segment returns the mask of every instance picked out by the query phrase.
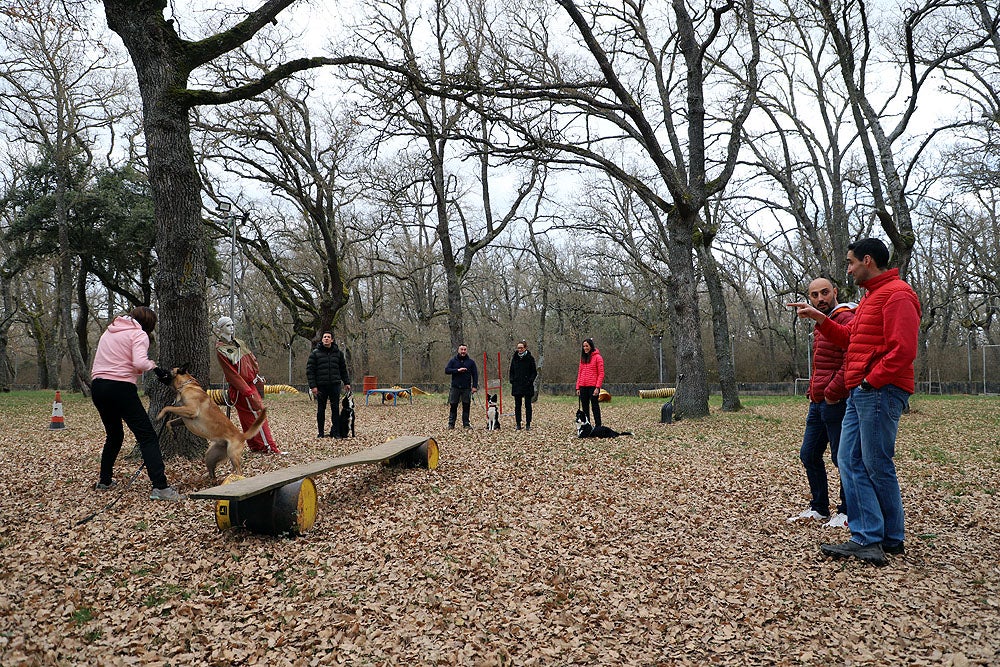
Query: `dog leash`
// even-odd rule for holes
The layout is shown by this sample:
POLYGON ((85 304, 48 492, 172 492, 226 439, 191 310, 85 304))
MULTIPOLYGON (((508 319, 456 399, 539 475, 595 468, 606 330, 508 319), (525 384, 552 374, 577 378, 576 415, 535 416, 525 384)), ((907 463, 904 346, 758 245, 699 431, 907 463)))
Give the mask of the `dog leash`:
MULTIPOLYGON (((120 500, 124 494, 131 486, 145 467, 145 460, 143 462, 125 485, 118 493, 117 496, 103 506, 103 507, 75 523, 73 527, 78 527, 90 521, 100 514, 107 510, 120 500)), ((164 419, 157 436, 158 443, 168 420, 164 419)))
POLYGON ((143 462, 126 484, 119 492, 117 496, 110 501, 105 506, 77 522, 73 527, 78 527, 88 522, 93 519, 98 515, 113 506, 124 494, 136 479, 145 466, 145 462, 143 462))

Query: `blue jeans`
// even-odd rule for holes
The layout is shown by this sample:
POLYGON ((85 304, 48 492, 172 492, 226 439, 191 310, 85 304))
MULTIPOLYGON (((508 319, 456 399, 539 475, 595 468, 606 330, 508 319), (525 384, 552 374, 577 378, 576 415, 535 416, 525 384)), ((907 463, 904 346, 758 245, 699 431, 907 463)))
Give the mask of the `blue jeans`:
POLYGON ((881 388, 867 391, 859 387, 851 390, 843 423, 838 460, 842 480, 846 493, 848 519, 853 541, 863 545, 882 543, 892 546, 902 543, 904 539, 904 516, 901 495, 893 459, 899 419, 908 402, 909 393, 893 385, 887 385, 881 388))
MULTIPOLYGON (((823 457, 828 443, 830 445, 831 457, 836 467, 842 424, 846 409, 846 401, 834 404, 811 402, 807 415, 806 426, 800 451, 800 458, 805 468, 811 495, 811 509, 825 516, 829 514, 829 491, 827 475, 823 457)), ((837 508, 838 512, 847 513, 842 483, 840 491, 840 502, 837 508)))

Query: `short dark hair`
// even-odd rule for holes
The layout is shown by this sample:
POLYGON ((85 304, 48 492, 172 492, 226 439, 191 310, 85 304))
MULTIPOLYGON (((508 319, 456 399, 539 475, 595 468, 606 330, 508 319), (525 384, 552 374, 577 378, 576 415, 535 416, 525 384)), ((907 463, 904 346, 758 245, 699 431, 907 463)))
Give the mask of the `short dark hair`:
POLYGON ((321 332, 320 337, 321 338, 326 335, 329 334, 334 339, 334 335, 332 331, 328 330, 325 330, 321 332))
POLYGON ((130 311, 129 316, 134 320, 139 323, 144 332, 148 334, 153 332, 157 323, 157 315, 152 309, 147 306, 137 306, 130 311))
POLYGON ((852 252, 857 259, 861 260, 866 256, 871 256, 878 269, 883 269, 887 268, 890 256, 889 249, 880 239, 874 238, 864 238, 848 245, 848 250, 852 252))

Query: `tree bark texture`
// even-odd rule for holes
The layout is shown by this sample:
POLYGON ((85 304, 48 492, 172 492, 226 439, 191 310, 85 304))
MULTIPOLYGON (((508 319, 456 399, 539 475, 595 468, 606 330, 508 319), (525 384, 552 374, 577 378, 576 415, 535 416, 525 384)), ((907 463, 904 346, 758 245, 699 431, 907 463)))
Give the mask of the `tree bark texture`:
POLYGON ((698 307, 697 280, 693 260, 693 234, 696 214, 690 211, 684 218, 676 209, 666 217, 670 231, 667 246, 671 274, 667 280, 667 287, 673 318, 672 332, 674 337, 676 362, 679 375, 674 403, 677 416, 696 417, 707 415, 709 394, 703 353, 700 317, 698 307))
MULTIPOLYGON (((186 87, 190 71, 181 42, 171 23, 163 19, 164 1, 105 0, 108 26, 121 37, 135 67, 143 105, 143 120, 157 234, 155 246, 158 260, 154 281, 157 296, 159 353, 158 363, 166 368, 188 363, 190 371, 202 384, 207 385, 209 373, 208 337, 209 333, 206 294, 206 245, 205 228, 201 216, 201 185, 190 137, 189 109, 179 95, 186 87)), ((205 451, 206 443, 183 429, 175 429, 173 438, 165 437, 161 445, 165 456, 179 455, 196 457, 205 451)), ((149 412, 154 417, 162 407, 174 399, 174 391, 158 383, 145 383, 150 396, 149 412)))
POLYGON ((702 242, 697 245, 700 263, 708 292, 712 316, 714 348, 718 366, 719 379, 723 402, 722 407, 723 411, 737 411, 742 408, 735 373, 735 365, 730 344, 731 336, 728 325, 728 314, 722 282, 717 264, 711 250, 711 240, 707 234, 700 235, 702 242))

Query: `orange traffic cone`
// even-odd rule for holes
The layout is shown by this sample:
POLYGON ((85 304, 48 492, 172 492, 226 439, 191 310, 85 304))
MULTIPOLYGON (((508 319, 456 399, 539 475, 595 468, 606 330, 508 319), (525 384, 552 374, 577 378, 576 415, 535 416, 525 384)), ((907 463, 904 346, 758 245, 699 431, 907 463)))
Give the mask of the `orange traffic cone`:
POLYGON ((57 390, 52 409, 52 415, 50 423, 49 430, 57 430, 65 428, 62 404, 60 391, 57 390))

